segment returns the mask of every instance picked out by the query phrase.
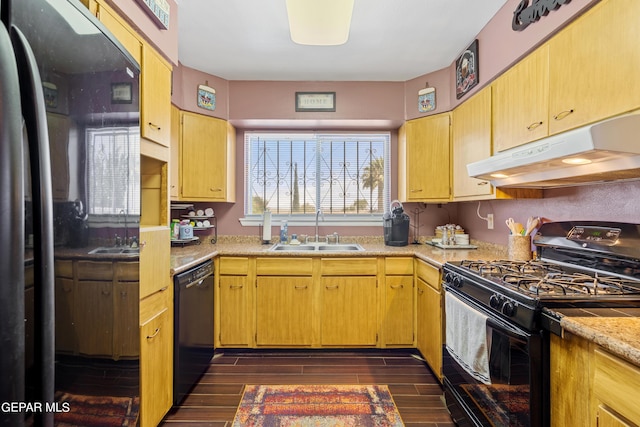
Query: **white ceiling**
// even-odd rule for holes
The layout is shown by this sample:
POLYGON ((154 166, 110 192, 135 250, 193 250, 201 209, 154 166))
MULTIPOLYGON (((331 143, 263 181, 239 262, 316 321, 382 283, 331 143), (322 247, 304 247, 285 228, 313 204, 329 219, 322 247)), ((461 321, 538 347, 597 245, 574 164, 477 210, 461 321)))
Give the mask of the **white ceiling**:
POLYGON ((285 0, 176 0, 178 7, 179 33, 179 60, 185 66, 229 80, 341 81, 406 81, 451 65, 507 0, 356 0, 348 43, 340 46, 300 46, 291 41, 288 28, 285 0))

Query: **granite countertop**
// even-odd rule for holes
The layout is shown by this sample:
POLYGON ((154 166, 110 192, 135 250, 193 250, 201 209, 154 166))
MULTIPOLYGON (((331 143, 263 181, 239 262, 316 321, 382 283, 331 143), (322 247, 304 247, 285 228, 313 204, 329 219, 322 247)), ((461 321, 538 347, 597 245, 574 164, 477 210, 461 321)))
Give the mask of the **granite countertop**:
POLYGON ((599 345, 613 354, 627 360, 635 365, 640 366, 640 318, 636 317, 564 317, 561 321, 561 325, 564 330, 586 339, 599 345))
POLYGON ((306 251, 294 252, 285 251, 281 252, 268 251, 272 244, 266 245, 261 244, 254 238, 228 238, 220 238, 216 244, 204 242, 199 245, 190 245, 182 247, 171 247, 171 275, 176 274, 218 255, 239 256, 322 257, 346 257, 405 256, 415 256, 438 267, 442 266, 446 261, 457 261, 467 259, 486 259, 504 259, 508 256, 504 246, 472 242, 479 247, 475 249, 442 249, 424 244, 399 247, 387 246, 378 238, 341 238, 341 243, 359 243, 366 251, 324 252, 315 252, 311 253, 306 251))

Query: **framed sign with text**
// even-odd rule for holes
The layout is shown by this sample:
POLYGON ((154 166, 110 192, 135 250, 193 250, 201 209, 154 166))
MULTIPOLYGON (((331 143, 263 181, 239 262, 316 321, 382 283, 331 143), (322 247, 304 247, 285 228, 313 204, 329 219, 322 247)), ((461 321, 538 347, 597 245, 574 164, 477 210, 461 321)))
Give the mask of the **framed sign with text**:
POLYGON ((170 11, 170 6, 167 0, 136 0, 159 28, 164 29, 169 29, 170 11))
POLYGON ((295 112, 336 112, 336 92, 295 92, 295 112))

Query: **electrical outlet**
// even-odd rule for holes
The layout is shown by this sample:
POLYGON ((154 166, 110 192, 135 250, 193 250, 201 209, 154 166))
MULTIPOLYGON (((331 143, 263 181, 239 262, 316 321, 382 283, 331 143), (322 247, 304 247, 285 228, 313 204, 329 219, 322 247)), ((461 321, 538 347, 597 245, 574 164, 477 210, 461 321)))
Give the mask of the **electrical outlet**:
POLYGON ((490 214, 487 214, 487 226, 490 230, 494 229, 494 216, 492 213, 488 213, 490 214))

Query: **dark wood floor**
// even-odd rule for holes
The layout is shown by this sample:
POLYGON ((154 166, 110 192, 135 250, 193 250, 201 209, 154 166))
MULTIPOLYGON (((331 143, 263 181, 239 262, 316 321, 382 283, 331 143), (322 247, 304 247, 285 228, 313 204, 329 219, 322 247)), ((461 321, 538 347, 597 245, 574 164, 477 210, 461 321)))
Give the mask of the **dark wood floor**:
POLYGON ((343 351, 261 351, 236 350, 220 352, 212 361, 209 369, 179 407, 174 407, 167 415, 161 425, 165 427, 230 427, 246 384, 387 384, 403 420, 407 427, 427 426, 432 427, 453 427, 452 422, 442 400, 442 389, 436 378, 424 362, 414 357, 414 352, 397 350, 343 351))

